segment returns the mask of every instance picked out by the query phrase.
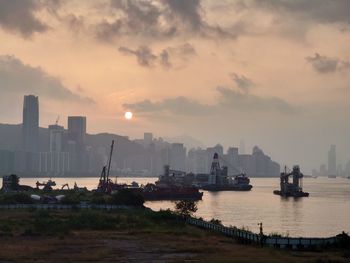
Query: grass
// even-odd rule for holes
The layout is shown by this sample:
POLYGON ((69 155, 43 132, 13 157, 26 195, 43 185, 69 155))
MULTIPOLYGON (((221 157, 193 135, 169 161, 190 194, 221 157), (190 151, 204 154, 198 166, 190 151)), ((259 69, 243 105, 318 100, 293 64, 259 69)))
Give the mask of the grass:
POLYGON ((26 204, 41 203, 49 201, 34 201, 31 197, 31 195, 38 195, 44 197, 54 197, 60 195, 66 196, 61 200, 61 204, 73 205, 80 204, 81 202, 99 205, 104 204, 124 205, 133 206, 143 206, 144 200, 140 194, 129 189, 124 189, 120 190, 116 193, 111 195, 85 190, 80 191, 70 190, 54 190, 46 192, 42 190, 36 189, 31 190, 33 191, 25 192, 14 192, 6 193, 0 192, 0 204, 4 205, 11 204, 26 204))
POLYGON ((0 262, 113 262, 117 261, 130 262, 149 262, 153 261, 166 262, 198 261, 203 262, 346 262, 350 260, 350 253, 346 250, 337 250, 314 252, 296 252, 242 245, 227 237, 191 226, 185 224, 169 211, 154 212, 147 209, 131 209, 133 210, 103 211, 57 211, 13 210, 0 212, 0 262))

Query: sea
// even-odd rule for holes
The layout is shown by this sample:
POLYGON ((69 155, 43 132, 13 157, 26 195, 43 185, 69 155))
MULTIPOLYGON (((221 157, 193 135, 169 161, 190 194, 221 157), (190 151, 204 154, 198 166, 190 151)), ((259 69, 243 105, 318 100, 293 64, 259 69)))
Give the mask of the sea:
MULTIPOLYGON (((265 234, 278 234, 287 235, 291 237, 327 237, 336 235, 344 231, 350 234, 350 179, 342 178, 331 178, 320 177, 316 178, 303 178, 303 187, 304 191, 309 192, 311 196, 302 198, 284 198, 273 194, 273 190, 279 189, 279 178, 251 178, 252 190, 247 192, 237 192, 233 191, 213 192, 204 191, 203 200, 197 202, 198 209, 194 216, 205 218, 207 220, 216 219, 220 220, 224 225, 229 226, 243 227, 257 233, 259 230, 258 222, 263 224, 263 230, 265 234)), ((91 190, 96 188, 98 183, 98 178, 86 177, 81 177, 77 178, 50 178, 56 182, 58 188, 67 183, 72 188, 75 182, 80 187, 86 187, 91 190)), ((169 201, 148 201, 144 205, 154 210, 169 209, 174 210, 176 203, 169 201)), ((117 177, 118 183, 125 183, 138 182, 140 185, 154 182, 158 179, 154 177, 137 177, 133 178, 127 177, 117 177)), ((21 178, 20 184, 35 186, 36 181, 45 181, 49 178, 21 178)))

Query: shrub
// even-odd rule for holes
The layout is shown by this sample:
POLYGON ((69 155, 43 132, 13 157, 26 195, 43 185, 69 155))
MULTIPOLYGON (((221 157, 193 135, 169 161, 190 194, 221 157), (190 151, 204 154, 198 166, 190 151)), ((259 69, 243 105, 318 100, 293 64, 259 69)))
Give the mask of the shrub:
POLYGON ((106 204, 107 202, 105 194, 96 192, 94 192, 92 196, 91 201, 92 204, 101 205, 106 204))
POLYGON ((175 203, 175 209, 176 213, 184 217, 188 217, 194 214, 198 209, 196 203, 197 202, 187 200, 183 200, 175 203))
POLYGON ((217 219, 214 219, 214 218, 209 221, 209 222, 216 225, 221 225, 222 227, 222 223, 221 220, 217 219))
POLYGON ((70 195, 66 195, 61 201, 62 204, 71 205, 75 205, 80 203, 80 198, 77 196, 73 194, 68 194, 70 195))
POLYGON ((30 196, 24 193, 17 193, 15 194, 5 194, 0 196, 0 204, 32 204, 33 202, 33 201, 30 196))
POLYGON ((161 222, 174 220, 178 219, 178 215, 173 212, 169 209, 165 210, 161 210, 156 212, 152 211, 148 212, 149 213, 149 217, 154 220, 158 222, 161 222))

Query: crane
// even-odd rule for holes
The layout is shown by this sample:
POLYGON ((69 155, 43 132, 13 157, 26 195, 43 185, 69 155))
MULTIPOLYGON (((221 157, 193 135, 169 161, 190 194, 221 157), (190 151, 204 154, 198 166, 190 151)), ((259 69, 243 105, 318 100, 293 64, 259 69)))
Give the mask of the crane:
POLYGON ((99 191, 106 193, 107 193, 111 192, 112 188, 111 190, 113 184, 109 177, 112 159, 113 152, 114 146, 114 140, 112 140, 109 157, 107 165, 103 166, 103 167, 100 178, 98 187, 99 191))

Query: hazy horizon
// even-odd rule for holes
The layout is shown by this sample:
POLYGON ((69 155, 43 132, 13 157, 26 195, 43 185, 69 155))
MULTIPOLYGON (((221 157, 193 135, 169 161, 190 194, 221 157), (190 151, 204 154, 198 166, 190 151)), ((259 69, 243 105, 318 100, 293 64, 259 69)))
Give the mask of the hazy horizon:
POLYGON ((46 127, 60 117, 60 124, 67 127, 67 115, 82 115, 87 117, 87 133, 107 132, 128 136, 133 139, 142 137, 144 132, 153 132, 155 136, 172 138, 188 134, 208 147, 220 143, 225 147, 238 146, 243 139, 248 153, 256 144, 281 165, 299 164, 308 173, 321 164, 327 164, 327 152, 331 144, 337 144, 337 162, 344 165, 350 158, 350 123, 345 115, 350 109, 349 99, 350 95, 350 48, 348 44, 350 39, 350 2, 345 0, 304 1, 250 0, 225 1, 203 0, 156 0, 134 1, 109 0, 93 1, 40 1, 30 0, 24 1, 0 1, 0 38, 5 39, 0 47, 0 123, 18 124, 22 122, 23 95, 33 94, 39 96, 40 110, 40 127, 46 127), (124 111, 132 111, 134 117, 130 121, 124 118, 124 111))

